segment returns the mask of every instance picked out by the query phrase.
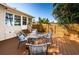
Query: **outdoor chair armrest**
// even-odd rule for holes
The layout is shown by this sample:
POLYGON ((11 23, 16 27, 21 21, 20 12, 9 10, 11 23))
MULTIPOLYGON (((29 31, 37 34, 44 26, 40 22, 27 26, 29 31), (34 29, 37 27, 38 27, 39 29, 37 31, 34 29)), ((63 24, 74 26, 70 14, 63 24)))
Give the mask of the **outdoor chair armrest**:
POLYGON ((26 43, 26 45, 30 45, 29 46, 33 44, 26 43))
POLYGON ((47 44, 51 44, 49 41, 47 44))

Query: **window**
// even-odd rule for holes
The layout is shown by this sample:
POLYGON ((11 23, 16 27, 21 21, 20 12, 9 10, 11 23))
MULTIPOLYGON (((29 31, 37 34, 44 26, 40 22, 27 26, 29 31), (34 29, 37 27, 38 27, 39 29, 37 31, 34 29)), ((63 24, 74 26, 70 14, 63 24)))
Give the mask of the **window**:
POLYGON ((26 25, 27 18, 25 17, 23 17, 23 25, 26 25))
POLYGON ((21 16, 15 15, 15 25, 21 25, 21 16))
POLYGON ((6 25, 11 26, 13 25, 13 14, 7 13, 6 12, 5 23, 6 25))

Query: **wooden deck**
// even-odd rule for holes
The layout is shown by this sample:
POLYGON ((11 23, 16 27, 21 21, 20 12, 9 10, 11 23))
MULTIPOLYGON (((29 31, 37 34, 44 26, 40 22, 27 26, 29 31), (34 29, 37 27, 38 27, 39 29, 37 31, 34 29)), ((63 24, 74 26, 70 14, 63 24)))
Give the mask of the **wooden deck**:
POLYGON ((77 39, 73 40, 68 39, 70 38, 65 37, 61 38, 62 37, 56 37, 58 38, 54 38, 53 41, 53 46, 54 44, 56 48, 57 47, 59 50, 59 54, 66 55, 78 55, 79 53, 79 42, 75 41, 77 39))
MULTIPOLYGON (((49 46, 48 51, 48 55, 54 54, 53 55, 55 54, 58 55, 78 55, 79 53, 79 43, 78 42, 74 40, 70 40, 69 38, 65 37, 53 37, 51 46, 49 46)), ((13 38, 8 40, 2 41, 0 43, 0 55, 27 55, 28 53, 28 49, 25 48, 25 45, 23 45, 18 49, 17 50, 18 44, 18 39, 17 38, 13 38)))

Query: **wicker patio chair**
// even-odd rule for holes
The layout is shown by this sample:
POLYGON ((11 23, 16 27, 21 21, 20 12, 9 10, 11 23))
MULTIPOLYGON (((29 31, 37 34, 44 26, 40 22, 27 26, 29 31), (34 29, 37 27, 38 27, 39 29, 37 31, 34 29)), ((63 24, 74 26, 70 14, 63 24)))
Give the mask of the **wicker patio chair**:
POLYGON ((19 41, 18 48, 19 48, 21 43, 26 42, 28 39, 26 35, 22 32, 19 32, 17 35, 19 41))
POLYGON ((37 45, 29 45, 30 56, 31 55, 46 55, 47 51, 47 47, 49 47, 47 45, 49 44, 41 44, 37 45))

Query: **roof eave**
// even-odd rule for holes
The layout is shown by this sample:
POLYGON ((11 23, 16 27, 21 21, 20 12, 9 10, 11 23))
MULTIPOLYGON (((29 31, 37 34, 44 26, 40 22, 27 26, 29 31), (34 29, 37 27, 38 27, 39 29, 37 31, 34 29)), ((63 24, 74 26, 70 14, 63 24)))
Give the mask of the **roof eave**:
POLYGON ((26 13, 16 9, 9 6, 2 3, 0 3, 0 5, 1 5, 5 7, 10 8, 14 10, 18 11, 32 18, 36 18, 35 17, 30 15, 26 13))

